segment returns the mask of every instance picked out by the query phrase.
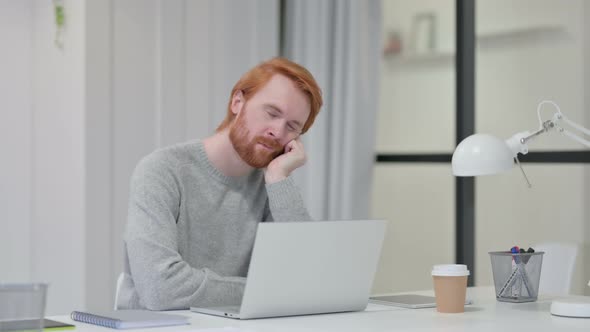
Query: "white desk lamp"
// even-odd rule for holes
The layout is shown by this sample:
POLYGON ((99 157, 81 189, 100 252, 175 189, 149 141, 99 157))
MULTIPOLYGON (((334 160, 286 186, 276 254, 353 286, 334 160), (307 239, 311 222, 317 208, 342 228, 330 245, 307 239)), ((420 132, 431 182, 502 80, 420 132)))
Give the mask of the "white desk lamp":
MULTIPOLYGON (((456 148, 452 157, 452 171, 455 176, 474 176, 495 174, 511 169, 514 165, 514 160, 518 164, 529 187, 531 186, 518 160, 518 153, 525 155, 528 151, 528 142, 537 136, 555 129, 574 140, 590 148, 590 141, 561 126, 564 124, 590 137, 590 130, 571 121, 561 112, 558 105, 551 101, 542 101, 538 106, 537 110, 540 128, 533 132, 528 131, 517 133, 505 141, 489 134, 474 134, 464 139, 456 148), (543 104, 552 104, 557 110, 550 120, 542 121, 540 113, 543 104)), ((584 296, 578 296, 554 300, 551 306, 551 313, 558 316, 590 318, 590 297, 584 296)))
MULTIPOLYGON (((558 105, 551 101, 543 101, 538 106, 537 110, 540 127, 537 131, 532 132, 528 131, 517 133, 510 138, 504 141, 491 135, 485 134, 475 134, 466 138, 458 145, 453 154, 452 159, 452 168, 454 176, 474 176, 494 174, 509 170, 513 167, 515 159, 521 169, 517 154, 520 153, 524 155, 528 153, 528 142, 537 136, 555 129, 576 141, 590 148, 590 141, 581 137, 569 130, 562 127, 564 123, 590 137, 590 130, 579 125, 568 119, 560 110, 558 105), (541 107, 547 103, 552 104, 557 110, 552 119, 543 122, 540 115, 541 107)), ((523 171, 526 180, 530 188, 530 183, 523 171)))

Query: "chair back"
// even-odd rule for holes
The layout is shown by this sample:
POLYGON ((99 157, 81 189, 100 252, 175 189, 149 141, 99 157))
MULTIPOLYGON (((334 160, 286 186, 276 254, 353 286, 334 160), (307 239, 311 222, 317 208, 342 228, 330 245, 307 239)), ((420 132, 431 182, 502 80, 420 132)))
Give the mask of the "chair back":
POLYGON ((124 273, 121 273, 118 278, 117 280, 116 287, 115 301, 114 306, 114 310, 118 310, 117 304, 118 304, 119 295, 120 289, 122 285, 124 278, 124 273))
POLYGON ((578 251, 578 246, 570 243, 563 243, 551 242, 549 243, 540 243, 533 247, 536 252, 544 251, 546 253, 543 255, 542 268, 540 277, 539 294, 562 295, 566 295, 570 294, 573 273, 578 251))

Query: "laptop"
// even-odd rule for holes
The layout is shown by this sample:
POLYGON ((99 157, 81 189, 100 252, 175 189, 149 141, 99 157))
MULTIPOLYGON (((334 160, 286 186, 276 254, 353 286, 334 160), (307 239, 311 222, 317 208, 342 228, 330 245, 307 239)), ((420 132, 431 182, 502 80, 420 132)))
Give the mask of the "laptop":
POLYGON ((242 302, 240 306, 210 307, 191 307, 191 311, 201 313, 239 319, 246 319, 343 312, 364 310, 367 305, 379 259, 386 228, 386 222, 382 220, 348 220, 344 221, 283 222, 259 223, 257 231, 242 302))

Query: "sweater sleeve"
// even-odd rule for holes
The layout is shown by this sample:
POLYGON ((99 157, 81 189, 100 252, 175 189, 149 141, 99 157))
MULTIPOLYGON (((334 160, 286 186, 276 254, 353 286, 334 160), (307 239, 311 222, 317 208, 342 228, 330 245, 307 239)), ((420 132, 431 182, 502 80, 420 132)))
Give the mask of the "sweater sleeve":
POLYGON ((266 188, 268 196, 268 204, 269 210, 265 221, 311 221, 312 219, 305 206, 299 190, 290 176, 285 179, 271 184, 266 184, 266 188))
POLYGON ((179 253, 176 223, 178 218, 181 195, 180 184, 172 168, 159 160, 153 158, 140 161, 131 179, 127 226, 125 240, 131 275, 139 297, 140 306, 153 310, 187 309, 191 306, 228 305, 241 303, 246 278, 219 275, 206 267, 195 268, 189 265, 179 253))

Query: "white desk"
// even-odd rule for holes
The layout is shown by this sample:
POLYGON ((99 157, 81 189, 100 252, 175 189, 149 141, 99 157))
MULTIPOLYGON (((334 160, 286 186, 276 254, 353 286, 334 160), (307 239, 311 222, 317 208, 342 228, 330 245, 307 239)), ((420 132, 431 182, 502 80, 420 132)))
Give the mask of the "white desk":
MULTIPOLYGON (((242 321, 182 311, 170 312, 190 316, 192 325, 134 330, 128 331, 154 332, 190 331, 211 328, 233 327, 254 332, 293 332, 332 331, 336 332, 407 331, 492 331, 496 332, 519 331, 590 331, 590 319, 556 317, 549 313, 551 298, 542 296, 537 302, 515 304, 496 301, 493 288, 489 287, 468 288, 468 297, 475 303, 467 306, 464 314, 446 314, 438 313, 435 308, 419 309, 407 309, 369 304, 367 311, 359 312, 250 320, 242 321)), ((49 318, 75 324, 77 332, 102 332, 114 330, 72 321, 68 316, 55 316, 49 318)), ((427 295, 433 295, 432 290, 412 293, 427 295)))

